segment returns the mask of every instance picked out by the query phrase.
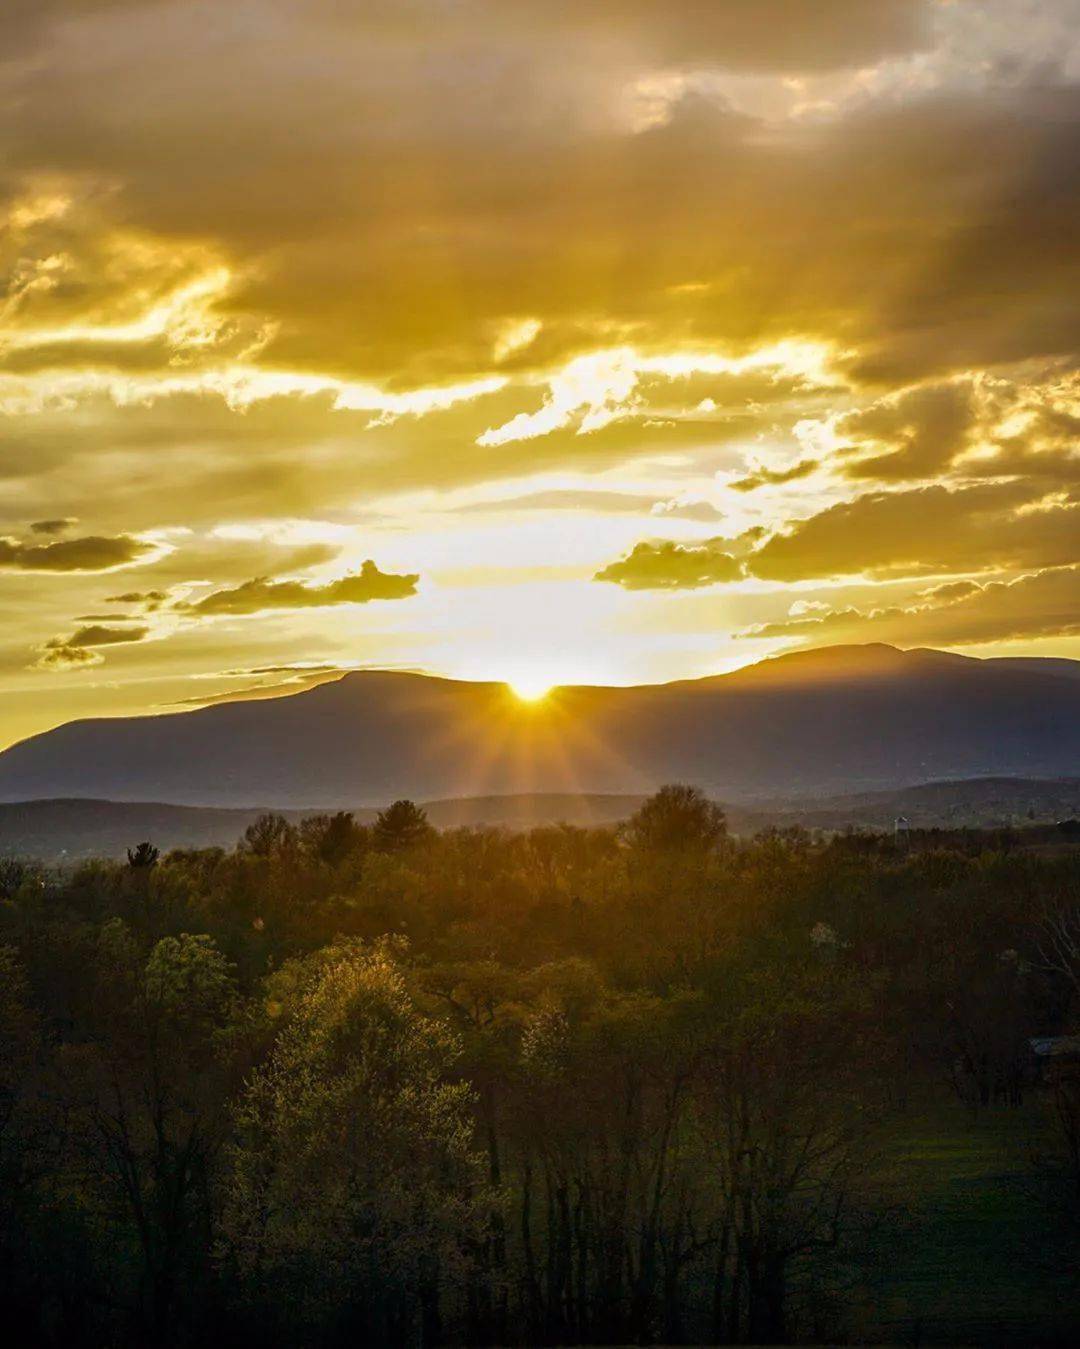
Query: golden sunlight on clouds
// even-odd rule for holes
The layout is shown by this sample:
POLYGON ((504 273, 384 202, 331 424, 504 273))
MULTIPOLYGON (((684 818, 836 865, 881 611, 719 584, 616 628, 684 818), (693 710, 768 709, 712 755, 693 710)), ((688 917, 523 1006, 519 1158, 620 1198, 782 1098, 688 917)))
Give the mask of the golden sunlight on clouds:
POLYGON ((232 7, 225 27, 192 0, 93 5, 56 0, 0 15, 0 149, 0 743, 65 718, 184 705, 249 686, 288 686, 300 671, 387 665, 507 682, 524 698, 570 682, 622 683, 709 674, 793 645, 875 640, 967 650, 1076 654, 1080 640, 1080 329, 1075 302, 1080 29, 1076 0, 830 0, 826 3, 482 0, 389 7, 276 1, 232 7))
MULTIPOLYGON (((671 381, 711 376, 735 376, 753 372, 766 372, 776 379, 789 378, 825 384, 828 378, 826 369, 827 347, 823 343, 783 342, 736 358, 712 353, 677 352, 646 356, 628 347, 582 355, 544 379, 548 389, 542 407, 535 413, 520 413, 504 425, 486 430, 477 440, 481 446, 496 446, 549 434, 572 426, 579 436, 601 430, 617 420, 631 416, 643 406, 636 396, 640 383, 649 376, 671 381)), ((696 411, 713 412, 716 406, 705 399, 696 411)))

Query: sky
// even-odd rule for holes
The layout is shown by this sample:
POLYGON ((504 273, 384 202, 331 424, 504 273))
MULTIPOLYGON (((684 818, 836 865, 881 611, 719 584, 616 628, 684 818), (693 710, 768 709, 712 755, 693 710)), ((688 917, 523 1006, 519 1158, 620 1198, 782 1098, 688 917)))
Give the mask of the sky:
POLYGON ((510 682, 527 694, 557 683, 633 683, 708 675, 798 647, 876 641, 968 653, 1080 656, 1079 0, 181 0, 5 0, 0 30, 0 746, 74 717, 166 712, 236 696, 296 689, 345 669, 379 667, 510 682))

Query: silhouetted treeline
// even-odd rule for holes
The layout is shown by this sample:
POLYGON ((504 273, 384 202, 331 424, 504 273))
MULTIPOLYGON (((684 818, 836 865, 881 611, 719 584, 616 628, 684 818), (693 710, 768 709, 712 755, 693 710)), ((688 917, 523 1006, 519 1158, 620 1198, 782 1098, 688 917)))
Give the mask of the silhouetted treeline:
POLYGON ((727 837, 722 812, 690 788, 664 788, 623 830, 433 831, 412 803, 396 802, 369 828, 340 813, 294 825, 270 814, 251 827, 236 848, 170 853, 133 840, 127 864, 89 863, 63 875, 9 859, 0 865, 0 1299, 11 1342, 30 1345, 372 1345, 770 1342, 843 1339, 855 1299, 872 1295, 897 1215, 880 1188, 880 1138, 920 1094, 957 1095, 972 1111, 1024 1109, 1048 1123, 1031 1184, 1046 1197, 1043 1256, 1074 1260, 1080 1199, 1080 1108, 1065 1038, 1051 1069, 1040 1068, 1030 1038, 1067 1036, 1080 1018, 1080 851, 1044 856, 942 833, 932 842, 852 835, 818 842, 796 829, 737 843, 727 837))

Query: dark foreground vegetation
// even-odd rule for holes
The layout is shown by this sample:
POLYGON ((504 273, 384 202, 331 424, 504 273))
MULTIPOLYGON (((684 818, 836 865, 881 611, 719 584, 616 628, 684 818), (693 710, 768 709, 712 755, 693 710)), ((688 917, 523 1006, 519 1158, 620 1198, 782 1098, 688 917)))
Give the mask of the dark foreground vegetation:
POLYGON ((431 830, 417 809, 398 802, 367 827, 342 814, 301 823, 263 817, 232 852, 131 849, 127 863, 86 863, 62 875, 0 859, 0 1314, 13 1343, 29 1345, 466 1345, 835 1341, 1074 1343, 1080 1330, 1080 1083, 1069 1033, 1080 1024, 1080 850, 1027 848, 1006 834, 814 839, 797 830, 732 842, 719 812, 688 789, 664 789, 621 832, 552 827, 521 834, 431 830))

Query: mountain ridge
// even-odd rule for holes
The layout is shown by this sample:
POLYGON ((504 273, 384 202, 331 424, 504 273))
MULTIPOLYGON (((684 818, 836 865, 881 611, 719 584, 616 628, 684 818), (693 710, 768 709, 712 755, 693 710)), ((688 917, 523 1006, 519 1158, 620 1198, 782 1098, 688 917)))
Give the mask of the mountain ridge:
POLYGON ((1052 668, 872 644, 787 653, 727 674, 657 685, 560 687, 538 704, 524 704, 502 683, 457 681, 405 672, 363 670, 276 698, 219 703, 199 709, 140 717, 77 720, 20 742, 0 754, 0 801, 69 797, 245 808, 254 798, 303 809, 379 805, 399 795, 431 799, 547 793, 640 795, 673 778, 695 781, 722 799, 882 789, 945 778, 1071 776, 1080 764, 1080 679, 1055 660, 1052 668))

